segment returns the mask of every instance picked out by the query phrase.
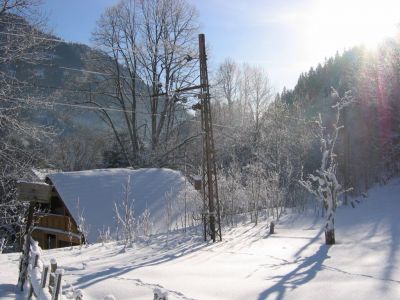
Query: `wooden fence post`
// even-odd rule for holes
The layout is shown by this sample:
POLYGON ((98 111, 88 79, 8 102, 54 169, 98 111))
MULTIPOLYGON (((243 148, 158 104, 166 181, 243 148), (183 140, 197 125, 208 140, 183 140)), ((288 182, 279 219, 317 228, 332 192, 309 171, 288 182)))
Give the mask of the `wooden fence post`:
POLYGON ((83 294, 82 290, 79 289, 75 291, 74 294, 74 299, 77 300, 83 300, 83 294))
MULTIPOLYGON (((20 268, 19 284, 23 285, 27 279, 30 284, 28 294, 28 299, 32 299, 33 296, 37 297, 41 295, 46 286, 48 281, 48 289, 51 295, 51 300, 59 300, 62 296, 62 278, 64 274, 64 269, 57 269, 57 262, 53 257, 50 261, 50 266, 44 263, 44 261, 40 259, 41 253, 41 249, 38 245, 38 242, 31 239, 27 234, 26 239, 29 243, 29 256, 21 255, 19 268, 20 268)), ((76 290, 71 286, 73 293, 72 297, 76 300, 83 300, 83 292, 78 289, 76 290)))
POLYGON ((24 238, 25 238, 23 248, 23 259, 21 265, 21 270, 19 274, 18 285, 21 291, 23 291, 23 288, 27 275, 29 261, 30 243, 30 228, 32 224, 33 220, 34 206, 34 202, 31 202, 28 211, 27 225, 26 226, 24 238))
POLYGON ((45 265, 43 271, 42 270, 41 283, 41 287, 44 289, 46 285, 47 279, 49 268, 49 266, 47 265, 45 265))
POLYGON ((168 293, 163 291, 160 289, 157 288, 153 290, 154 297, 153 300, 168 300, 168 293))
POLYGON ((270 224, 270 228, 269 232, 270 234, 274 234, 275 233, 274 228, 275 230, 275 225, 273 221, 272 220, 270 224))
POLYGON ((39 256, 40 258, 39 254, 35 254, 34 263, 33 268, 39 267, 38 266, 39 256))
MULTIPOLYGON (((52 275, 53 274, 55 273, 57 268, 57 264, 56 260, 52 258, 50 262, 51 263, 51 267, 50 271, 52 275)), ((49 278, 49 286, 54 286, 54 278, 55 277, 51 276, 49 278)))
POLYGON ((62 269, 57 269, 55 273, 56 276, 55 281, 55 285, 53 289, 52 298, 52 300, 59 300, 59 298, 62 293, 62 286, 61 282, 63 274, 64 274, 64 270, 62 269))
MULTIPOLYGON (((33 266, 32 265, 32 270, 38 266, 39 256, 39 254, 35 254, 33 266)), ((31 299, 33 294, 34 294, 34 288, 31 282, 30 285, 28 299, 31 299)))

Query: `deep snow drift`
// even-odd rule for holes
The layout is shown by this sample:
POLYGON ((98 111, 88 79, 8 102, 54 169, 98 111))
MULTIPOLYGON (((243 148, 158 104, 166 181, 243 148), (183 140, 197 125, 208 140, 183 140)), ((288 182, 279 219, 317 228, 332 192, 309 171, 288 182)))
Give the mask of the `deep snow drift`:
MULTIPOLYGON (((153 288, 162 288, 169 291, 170 299, 352 299, 400 299, 400 180, 394 180, 387 185, 373 189, 357 208, 343 207, 338 210, 336 224, 336 236, 338 244, 330 247, 324 245, 322 226, 324 220, 311 215, 288 215, 276 225, 276 234, 269 236, 266 223, 255 226, 247 224, 224 232, 223 243, 202 243, 200 230, 194 238, 190 233, 176 232, 170 235, 168 241, 166 235, 155 236, 149 243, 139 242, 131 249, 123 252, 123 246, 116 243, 98 244, 79 249, 79 247, 45 251, 45 259, 56 258, 60 266, 66 269, 66 280, 84 291, 85 299, 102 299, 107 294, 112 294, 118 299, 152 299, 153 288)), ((0 258, 2 269, 0 273, 0 299, 15 299, 18 262, 18 254, 2 254, 0 258)))

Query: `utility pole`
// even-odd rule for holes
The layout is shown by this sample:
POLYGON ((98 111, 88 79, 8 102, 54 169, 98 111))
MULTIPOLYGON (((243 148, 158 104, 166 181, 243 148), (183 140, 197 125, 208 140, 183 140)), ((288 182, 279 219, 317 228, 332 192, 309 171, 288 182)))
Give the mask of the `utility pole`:
MULTIPOLYGON (((222 239, 220 209, 220 204, 218 194, 217 176, 216 171, 215 152, 211 112, 209 87, 207 65, 207 59, 204 34, 199 34, 199 52, 200 74, 200 85, 186 87, 172 91, 175 93, 183 93, 188 91, 200 89, 199 102, 191 107, 195 110, 200 110, 201 112, 202 146, 202 179, 201 186, 203 197, 203 208, 202 219, 204 227, 204 240, 206 241, 208 235, 215 242, 218 235, 220 242, 222 239)), ((152 95, 152 97, 157 97, 163 95, 167 95, 167 92, 152 95)))
POLYGON ((222 240, 220 213, 220 206, 218 194, 217 176, 216 172, 215 153, 211 112, 207 64, 207 59, 204 34, 199 34, 199 51, 200 73, 200 92, 201 124, 203 136, 202 142, 203 146, 202 171, 202 178, 203 208, 204 239, 207 240, 207 233, 209 234, 214 243, 218 234, 220 240, 222 240))

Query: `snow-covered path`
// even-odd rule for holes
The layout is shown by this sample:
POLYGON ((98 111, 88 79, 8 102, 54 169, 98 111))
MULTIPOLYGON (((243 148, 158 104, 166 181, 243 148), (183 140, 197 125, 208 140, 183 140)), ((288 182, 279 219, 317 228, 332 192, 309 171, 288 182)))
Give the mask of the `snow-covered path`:
MULTIPOLYGON (((336 223, 338 244, 330 247, 324 245, 324 236, 320 228, 323 221, 312 216, 289 215, 278 224, 274 235, 268 235, 266 223, 257 226, 245 225, 225 232, 223 242, 214 244, 204 244, 199 236, 194 238, 181 234, 172 234, 166 247, 166 236, 158 236, 148 245, 141 243, 134 248, 123 252, 123 247, 114 243, 93 245, 87 248, 64 249, 45 251, 45 258, 55 257, 61 267, 66 269, 66 279, 75 286, 84 290, 85 299, 101 299, 107 294, 113 294, 118 299, 152 299, 152 292, 157 286, 167 290, 172 299, 368 299, 400 299, 400 195, 400 183, 397 179, 386 186, 370 191, 368 200, 364 200, 356 209, 346 208, 339 209, 336 223)), ((12 293, 17 276, 18 254, 1 255, 0 299, 14 299, 12 293)))

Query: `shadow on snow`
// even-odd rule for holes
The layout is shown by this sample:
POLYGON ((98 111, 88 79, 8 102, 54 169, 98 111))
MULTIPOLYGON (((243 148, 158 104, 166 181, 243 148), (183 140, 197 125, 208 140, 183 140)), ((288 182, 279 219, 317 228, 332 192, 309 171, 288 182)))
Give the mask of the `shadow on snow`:
POLYGON ((288 289, 292 290, 311 281, 316 276, 317 272, 323 268, 323 263, 326 258, 328 258, 328 254, 329 246, 321 245, 317 252, 311 256, 306 258, 293 270, 285 275, 272 277, 268 279, 274 280, 278 280, 273 286, 260 293, 258 297, 259 300, 266 299, 270 296, 277 294, 275 299, 280 300, 284 297, 288 289))

